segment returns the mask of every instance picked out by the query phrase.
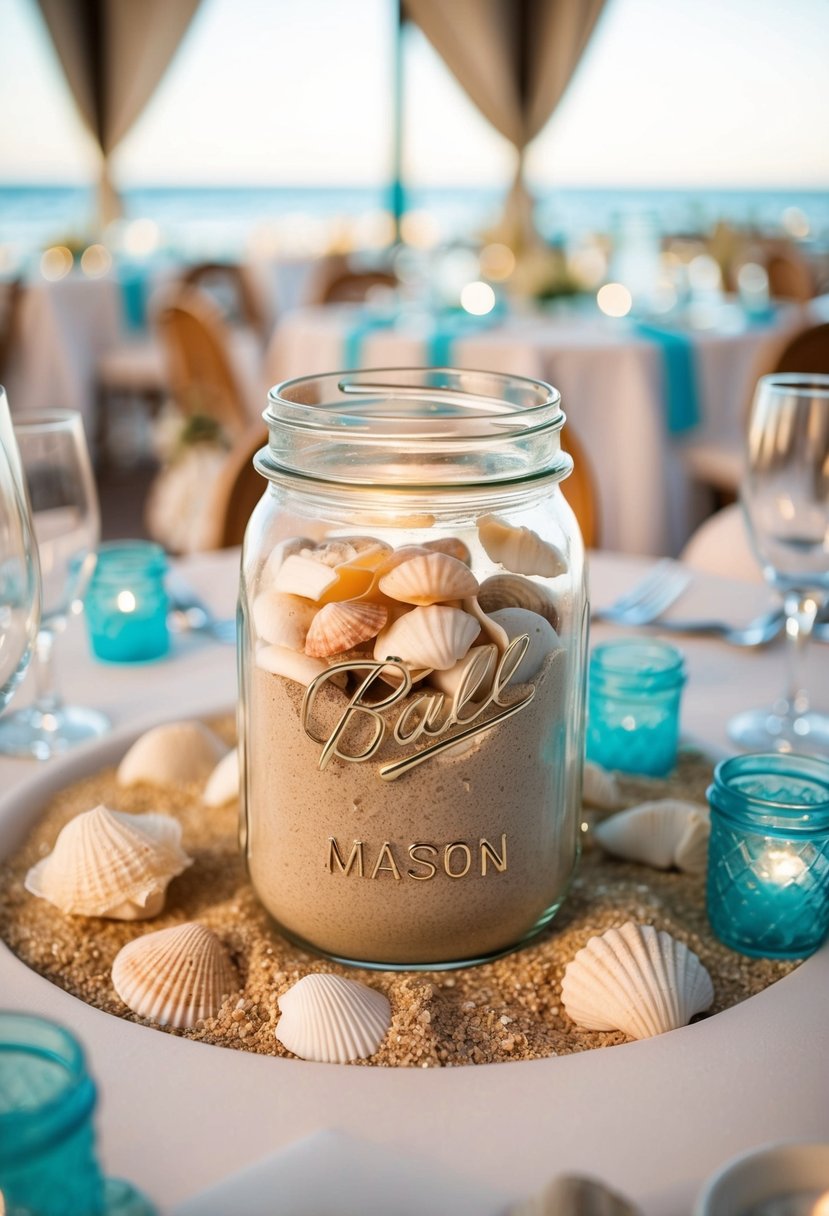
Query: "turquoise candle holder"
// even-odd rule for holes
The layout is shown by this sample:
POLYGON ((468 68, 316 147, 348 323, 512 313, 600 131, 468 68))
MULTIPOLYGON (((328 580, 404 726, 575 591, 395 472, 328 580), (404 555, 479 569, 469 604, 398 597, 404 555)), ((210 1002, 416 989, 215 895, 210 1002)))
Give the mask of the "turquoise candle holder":
POLYGON ((658 641, 633 639, 623 639, 597 646, 591 656, 588 680, 588 709, 586 739, 586 757, 605 768, 646 775, 663 776, 675 768, 679 733, 680 696, 686 679, 683 654, 674 647, 658 641))
POLYGON ((167 621, 169 603, 164 584, 164 577, 168 567, 165 553, 159 545, 142 541, 128 541, 100 545, 97 554, 97 563, 86 594, 84 605, 90 646, 95 656, 105 661, 117 663, 134 663, 160 658, 168 652, 170 643, 167 621))
POLYGON ((19 1212, 41 1216, 153 1216, 153 1207, 127 1182, 103 1179, 96 1159, 93 1114, 96 1102, 96 1088, 87 1071, 83 1050, 64 1028, 38 1017, 0 1011, 0 1195, 5 1213, 19 1212))
POLYGON ((711 816, 707 890, 708 917, 715 935, 729 947, 749 956, 796 959, 814 953, 829 933, 829 763, 819 758, 776 753, 735 757, 718 764, 708 794, 711 816))

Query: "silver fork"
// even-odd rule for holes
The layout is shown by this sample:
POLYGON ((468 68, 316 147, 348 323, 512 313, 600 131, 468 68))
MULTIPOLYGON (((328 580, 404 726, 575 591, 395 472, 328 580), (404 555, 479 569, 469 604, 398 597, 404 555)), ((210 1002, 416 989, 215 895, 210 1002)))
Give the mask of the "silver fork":
POLYGON ((663 559, 633 588, 604 609, 595 609, 592 614, 594 620, 606 620, 629 625, 646 625, 657 619, 682 593, 690 582, 691 574, 670 559, 663 559))
POLYGON ((227 644, 236 644, 236 618, 219 618, 213 614, 206 604, 189 590, 187 596, 177 597, 174 593, 170 595, 170 610, 168 616, 168 623, 171 630, 176 633, 199 631, 208 633, 220 642, 227 644))

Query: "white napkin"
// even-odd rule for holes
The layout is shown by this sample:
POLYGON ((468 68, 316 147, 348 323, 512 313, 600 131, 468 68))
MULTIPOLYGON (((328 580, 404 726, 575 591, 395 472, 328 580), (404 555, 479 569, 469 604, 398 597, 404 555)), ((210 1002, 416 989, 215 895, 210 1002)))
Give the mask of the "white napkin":
POLYGON ((364 1141, 334 1129, 316 1133, 263 1159, 177 1207, 171 1216, 229 1216, 232 1212, 252 1216, 422 1216, 426 1213, 450 1213, 454 1216, 506 1216, 509 1206, 508 1197, 493 1192, 492 1188, 455 1175, 442 1166, 396 1148, 364 1141))

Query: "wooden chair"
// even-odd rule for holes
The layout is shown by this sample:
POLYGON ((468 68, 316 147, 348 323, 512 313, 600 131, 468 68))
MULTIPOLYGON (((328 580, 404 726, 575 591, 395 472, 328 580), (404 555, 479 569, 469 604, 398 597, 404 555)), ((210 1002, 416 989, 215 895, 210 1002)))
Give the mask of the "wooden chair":
POLYGON ((227 324, 243 325, 254 331, 263 342, 268 336, 267 310, 252 277, 243 266, 234 263, 202 262, 192 266, 182 275, 181 286, 197 288, 212 299, 227 324))
POLYGON ((562 435, 562 447, 574 460, 574 469, 570 476, 561 484, 562 493, 576 516, 586 549, 594 549, 598 547, 600 538, 598 494, 592 469, 583 447, 568 422, 562 435))
MULTIPOLYGON (((829 322, 808 327, 783 339, 775 355, 756 370, 756 378, 743 408, 743 425, 747 420, 757 378, 765 374, 800 372, 829 374, 829 322)), ((683 459, 694 480, 711 490, 722 504, 736 497, 742 472, 743 451, 741 442, 728 446, 692 442, 683 445, 683 459)))
POLYGON ((796 249, 779 249, 770 253, 766 262, 770 294, 773 299, 785 299, 805 303, 812 299, 816 290, 815 276, 808 261, 796 249))
POLYGON ((233 365, 227 330, 217 309, 210 299, 197 288, 187 287, 182 289, 159 310, 156 323, 167 361, 170 392, 179 410, 186 416, 200 415, 214 419, 229 436, 238 436, 246 429, 247 419, 244 394, 233 365))

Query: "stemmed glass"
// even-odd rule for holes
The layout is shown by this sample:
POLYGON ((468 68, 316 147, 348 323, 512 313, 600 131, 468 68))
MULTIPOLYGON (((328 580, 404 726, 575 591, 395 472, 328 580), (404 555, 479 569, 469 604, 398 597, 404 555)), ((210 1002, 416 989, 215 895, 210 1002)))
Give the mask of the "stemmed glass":
POLYGON ((5 391, 0 386, 0 711, 7 704, 27 670, 37 632, 40 616, 40 586, 36 546, 20 459, 14 436, 5 391))
POLYGON ((69 411, 56 410, 25 415, 14 427, 21 461, 27 479, 42 579, 42 616, 35 646, 36 697, 32 705, 0 718, 0 752, 45 759, 80 742, 98 736, 108 729, 109 721, 95 710, 65 705, 55 683, 52 656, 56 636, 65 629, 70 612, 77 610, 79 599, 94 565, 100 530, 97 496, 80 414, 69 411))
POLYGON ((786 694, 770 708, 743 712, 729 723, 730 738, 747 749, 829 754, 829 715, 811 710, 806 684, 808 646, 816 616, 829 595, 829 375, 796 373, 765 376, 759 381, 749 417, 747 460, 741 495, 749 536, 768 583, 783 595, 790 660, 790 682, 786 694))

